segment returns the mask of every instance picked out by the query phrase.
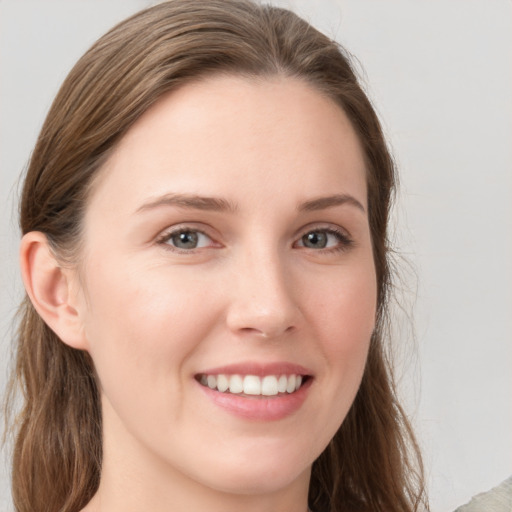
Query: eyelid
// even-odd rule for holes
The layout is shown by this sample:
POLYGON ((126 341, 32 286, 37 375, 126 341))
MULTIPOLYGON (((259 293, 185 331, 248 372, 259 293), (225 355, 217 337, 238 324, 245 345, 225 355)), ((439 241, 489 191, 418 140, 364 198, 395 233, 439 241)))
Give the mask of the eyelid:
MULTIPOLYGON (((198 227, 196 222, 184 222, 179 224, 171 226, 161 231, 155 238, 155 243, 162 246, 167 250, 174 252, 186 254, 192 254, 197 251, 212 248, 220 248, 224 246, 210 233, 211 229, 206 226, 206 229, 202 227, 198 227), (196 232, 207 237, 212 243, 206 247, 187 249, 178 248, 167 243, 171 237, 187 231, 196 232)), ((303 245, 299 248, 309 249, 315 252, 334 252, 346 250, 354 245, 354 240, 347 230, 338 226, 340 225, 326 224, 310 224, 300 229, 294 237, 293 247, 297 247, 297 245, 305 235, 311 232, 325 232, 338 237, 339 243, 334 247, 329 247, 317 249, 309 248, 303 245)))
POLYGON ((318 225, 312 224, 301 229, 294 243, 294 247, 298 243, 302 241, 302 238, 307 234, 313 232, 322 232, 334 235, 338 238, 339 244, 334 247, 329 247, 317 249, 309 248, 303 245, 297 247, 311 250, 315 252, 322 252, 324 253, 342 251, 346 250, 353 246, 355 242, 354 242, 353 238, 346 229, 341 228, 340 226, 329 224, 322 224, 318 225))
POLYGON ((214 236, 208 233, 208 229, 198 227, 193 223, 185 223, 187 222, 176 225, 170 226, 159 233, 155 239, 155 243, 162 246, 167 250, 174 252, 186 254, 192 254, 199 250, 202 250, 214 247, 217 248, 223 246, 215 240, 214 236), (167 243, 171 238, 171 237, 186 232, 195 232, 207 237, 213 243, 206 247, 202 247, 190 249, 184 249, 172 246, 173 245, 167 243))

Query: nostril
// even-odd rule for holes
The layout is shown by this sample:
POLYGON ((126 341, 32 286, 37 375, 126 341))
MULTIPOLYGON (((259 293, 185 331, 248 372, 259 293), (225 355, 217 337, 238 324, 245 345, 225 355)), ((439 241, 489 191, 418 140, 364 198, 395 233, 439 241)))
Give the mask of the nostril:
POLYGON ((261 328, 249 327, 244 327, 238 330, 239 332, 250 335, 258 336, 264 338, 275 338, 291 332, 295 329, 292 325, 282 329, 276 326, 277 327, 271 328, 272 327, 267 328, 259 327, 261 328))

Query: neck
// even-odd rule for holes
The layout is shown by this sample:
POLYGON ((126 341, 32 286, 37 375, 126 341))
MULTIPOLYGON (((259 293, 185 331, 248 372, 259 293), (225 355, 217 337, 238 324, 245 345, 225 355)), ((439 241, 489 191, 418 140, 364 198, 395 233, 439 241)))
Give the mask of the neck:
MULTIPOLYGON (((165 479, 160 475, 159 481, 148 482, 147 476, 143 478, 133 479, 118 470, 116 478, 106 467, 105 477, 102 476, 101 484, 96 495, 82 512, 144 512, 148 510, 155 512, 190 512, 190 510, 208 510, 208 512, 238 512, 242 510, 246 512, 309 512, 307 504, 307 486, 292 485, 287 489, 274 492, 264 492, 257 494, 237 494, 211 489, 183 478, 170 477, 165 479)), ((308 473, 306 483, 310 480, 308 473)))

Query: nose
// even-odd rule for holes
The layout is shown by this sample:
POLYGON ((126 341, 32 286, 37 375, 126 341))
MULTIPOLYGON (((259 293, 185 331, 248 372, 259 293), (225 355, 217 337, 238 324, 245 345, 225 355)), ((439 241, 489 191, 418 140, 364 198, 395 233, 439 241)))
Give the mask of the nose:
POLYGON ((231 299, 227 316, 227 323, 230 330, 240 335, 251 335, 263 338, 276 338, 296 330, 299 325, 301 312, 296 298, 293 279, 285 270, 285 266, 276 254, 266 255, 253 253, 245 257, 243 264, 237 265, 230 285, 231 291, 231 299))

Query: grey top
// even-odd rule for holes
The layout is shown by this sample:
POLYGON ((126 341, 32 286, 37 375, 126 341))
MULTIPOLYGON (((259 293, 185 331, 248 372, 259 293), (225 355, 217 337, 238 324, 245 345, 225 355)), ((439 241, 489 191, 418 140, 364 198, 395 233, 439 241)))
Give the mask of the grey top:
POLYGON ((453 512, 512 512, 512 475, 509 478, 499 485, 488 491, 474 496, 469 503, 458 508, 453 512))

